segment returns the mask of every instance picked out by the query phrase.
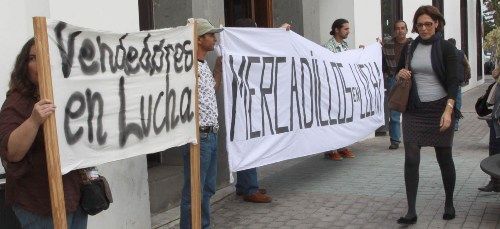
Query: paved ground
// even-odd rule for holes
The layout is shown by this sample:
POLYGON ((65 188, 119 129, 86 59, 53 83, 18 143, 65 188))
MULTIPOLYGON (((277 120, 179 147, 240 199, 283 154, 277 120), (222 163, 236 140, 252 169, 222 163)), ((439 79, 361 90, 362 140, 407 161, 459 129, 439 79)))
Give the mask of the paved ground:
MULTIPOLYGON (((388 150, 389 139, 385 136, 372 138, 356 144, 351 147, 357 154, 357 158, 338 162, 326 160, 319 155, 292 160, 285 166, 277 164, 273 170, 273 165, 261 169, 263 173, 260 187, 266 188, 274 201, 269 204, 260 204, 246 203, 233 193, 213 205, 213 217, 214 228, 400 228, 395 220, 406 213, 406 199, 403 176, 404 151, 402 147, 398 150, 388 150)), ((457 218, 450 221, 441 220, 444 206, 444 192, 439 168, 435 156, 433 148, 422 148, 420 168, 420 181, 417 200, 418 221, 414 228, 500 228, 500 195, 495 193, 481 193, 476 188, 488 183, 488 178, 479 168, 480 161, 488 155, 487 148, 489 130, 485 122, 477 119, 473 106, 475 101, 485 90, 485 85, 464 93, 464 104, 462 110, 465 118, 461 122, 460 130, 455 134, 454 157, 457 174, 455 193, 455 205, 457 212, 457 218)))

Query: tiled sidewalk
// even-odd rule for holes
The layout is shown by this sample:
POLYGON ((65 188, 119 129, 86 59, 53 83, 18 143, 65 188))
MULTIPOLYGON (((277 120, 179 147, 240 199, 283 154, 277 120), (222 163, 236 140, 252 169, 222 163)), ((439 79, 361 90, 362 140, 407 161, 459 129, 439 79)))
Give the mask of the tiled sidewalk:
MULTIPOLYGON (((266 188, 274 201, 269 204, 246 203, 233 194, 214 204, 212 218, 215 228, 400 228, 395 220, 406 213, 406 199, 403 175, 404 153, 403 147, 397 150, 388 150, 389 143, 388 136, 372 138, 356 144, 351 147, 358 157, 354 159, 345 159, 339 162, 326 160, 320 155, 301 158, 288 162, 289 166, 271 165, 260 169, 263 174, 260 187, 266 188)), ((499 220, 500 214, 500 195, 496 193, 481 193, 476 188, 487 183, 489 178, 479 168, 480 161, 488 155, 488 144, 489 129, 484 121, 477 119, 473 106, 476 100, 484 91, 486 86, 482 85, 463 94, 464 102, 462 110, 465 118, 461 122, 460 130, 455 134, 454 157, 457 174, 455 193, 455 205, 457 212, 457 218, 450 221, 441 220, 444 204, 444 191, 439 168, 432 148, 422 148, 420 168, 420 182, 417 200, 418 222, 411 228, 500 228, 499 220)))
MULTIPOLYGON (((213 219, 215 228, 399 228, 395 221, 406 212, 406 202, 403 175, 404 152, 402 148, 395 151, 388 150, 388 137, 376 137, 356 144, 352 148, 357 154, 358 158, 337 162, 324 160, 321 155, 303 158, 301 162, 267 177, 261 181, 261 186, 267 188, 274 201, 270 204, 254 204, 244 202, 233 194, 215 205, 213 219)), ((465 118, 461 122, 461 127, 455 136, 454 155, 457 173, 455 195, 457 218, 448 222, 441 219, 443 211, 444 193, 439 168, 432 148, 424 148, 422 152, 419 189, 417 206, 419 218, 416 228, 497 228, 498 220, 500 216, 500 195, 495 193, 481 193, 476 189, 487 182, 488 178, 479 168, 480 161, 487 156, 488 128, 485 122, 477 119, 473 109, 474 100, 484 92, 484 85, 464 93, 464 104, 462 109, 465 118)))

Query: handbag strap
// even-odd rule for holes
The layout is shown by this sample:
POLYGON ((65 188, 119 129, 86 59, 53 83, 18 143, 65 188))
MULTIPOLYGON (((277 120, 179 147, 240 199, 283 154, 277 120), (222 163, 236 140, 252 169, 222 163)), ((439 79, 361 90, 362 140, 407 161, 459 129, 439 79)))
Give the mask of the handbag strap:
POLYGON ((406 54, 405 64, 405 68, 409 70, 410 64, 411 51, 411 47, 413 42, 413 40, 410 40, 407 47, 406 54))

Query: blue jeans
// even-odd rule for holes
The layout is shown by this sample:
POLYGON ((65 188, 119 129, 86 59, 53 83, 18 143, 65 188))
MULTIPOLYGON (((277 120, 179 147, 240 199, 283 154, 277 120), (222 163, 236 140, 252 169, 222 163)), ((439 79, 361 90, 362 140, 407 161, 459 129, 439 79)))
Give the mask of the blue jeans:
MULTIPOLYGON (((17 205, 14 205, 12 208, 15 214, 18 219, 20 224, 23 229, 50 229, 54 228, 53 224, 53 220, 51 216, 42 216, 28 211, 17 205)), ((70 213, 66 215, 67 221, 67 225, 69 229, 86 229, 87 225, 88 215, 79 207, 76 212, 70 213)))
MULTIPOLYGON (((493 121, 489 120, 487 122, 490 129, 489 146, 489 156, 492 156, 500 153, 500 138, 496 138, 496 134, 495 129, 493 125, 493 121)), ((492 176, 489 177, 491 177, 491 181, 490 182, 494 183, 496 185, 500 185, 500 179, 498 179, 492 176)))
MULTIPOLYGON (((462 102, 462 91, 461 86, 459 86, 457 95, 456 99, 455 106, 459 111, 461 110, 462 102)), ((457 118, 455 122, 455 129, 458 129, 459 127, 459 119, 457 118)))
MULTIPOLYGON (((210 198, 216 193, 217 167, 217 133, 200 133, 200 182, 202 197, 202 204, 201 208, 202 218, 202 228, 210 228, 210 198)), ((191 228, 191 200, 190 177, 190 155, 189 150, 184 150, 183 154, 184 166, 184 184, 182 192, 181 205, 181 210, 180 229, 187 229, 191 228)))
MULTIPOLYGON (((400 112, 391 110, 390 112, 389 123, 389 129, 390 141, 393 142, 400 143, 401 133, 401 114, 400 112)), ((394 86, 396 82, 396 78, 393 76, 389 76, 388 81, 388 87, 390 90, 394 86)))
POLYGON ((496 134, 495 129, 493 125, 493 120, 492 122, 491 120, 487 122, 490 129, 489 146, 489 156, 495 155, 500 153, 500 138, 496 138, 496 134))
POLYGON ((258 184, 257 173, 257 169, 255 168, 251 168, 253 169, 250 169, 239 171, 237 173, 236 189, 236 193, 243 195, 251 195, 257 192, 259 188, 258 184))

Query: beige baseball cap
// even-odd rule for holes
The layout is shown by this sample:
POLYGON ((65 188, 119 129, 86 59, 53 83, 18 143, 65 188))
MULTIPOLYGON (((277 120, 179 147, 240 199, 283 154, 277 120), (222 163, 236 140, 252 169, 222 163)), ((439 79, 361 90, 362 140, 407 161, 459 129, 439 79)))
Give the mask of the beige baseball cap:
MULTIPOLYGON (((218 33, 222 31, 224 29, 222 28, 215 28, 207 19, 199 18, 194 19, 194 21, 196 21, 197 24, 196 31, 197 36, 201 36, 208 33, 218 33)), ((188 22, 193 22, 193 19, 189 19, 188 22)))

